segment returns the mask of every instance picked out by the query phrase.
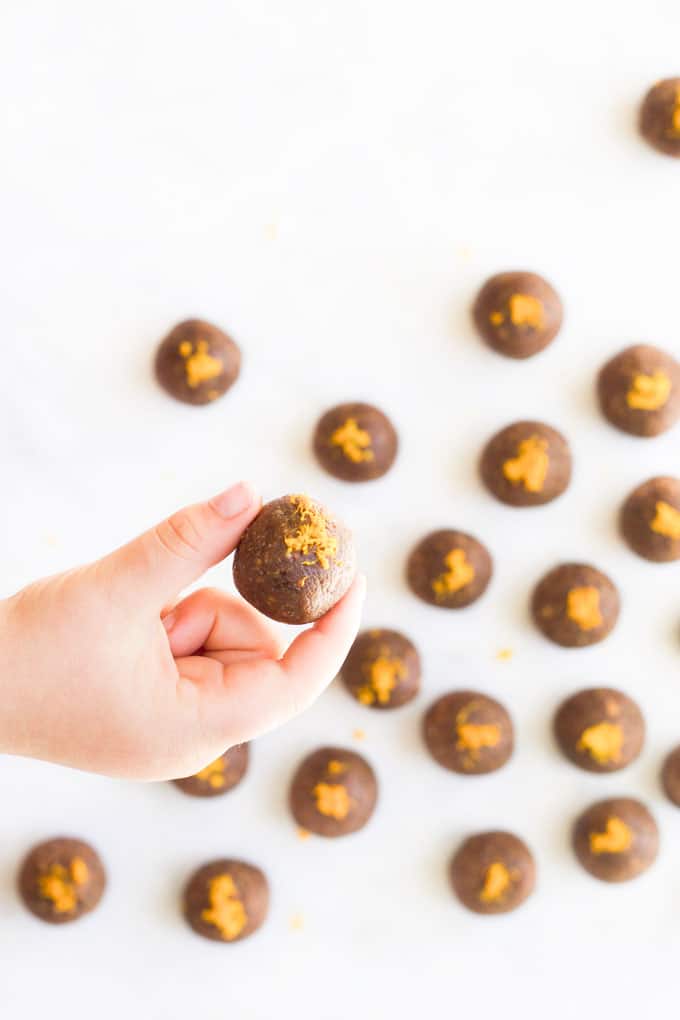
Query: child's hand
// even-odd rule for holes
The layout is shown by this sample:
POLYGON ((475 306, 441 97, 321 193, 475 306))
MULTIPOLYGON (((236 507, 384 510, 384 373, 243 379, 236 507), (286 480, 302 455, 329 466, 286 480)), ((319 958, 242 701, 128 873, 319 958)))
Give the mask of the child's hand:
POLYGON ((302 711, 321 693, 340 668, 358 629, 365 585, 359 578, 338 605, 313 627, 297 637, 284 655, 266 619, 244 602, 214 589, 198 590, 171 608, 178 593, 233 550, 261 506, 248 485, 240 483, 208 502, 186 508, 127 545, 95 563, 33 584, 0 605, 0 751, 32 756, 110 775, 147 779, 167 779, 194 773, 235 743, 251 739, 302 711))

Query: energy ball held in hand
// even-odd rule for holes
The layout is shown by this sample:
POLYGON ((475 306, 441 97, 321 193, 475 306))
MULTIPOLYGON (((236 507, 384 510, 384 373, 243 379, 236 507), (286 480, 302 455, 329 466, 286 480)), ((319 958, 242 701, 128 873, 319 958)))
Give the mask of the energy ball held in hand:
POLYGON ((186 921, 196 933, 210 940, 229 943, 243 940, 255 932, 265 922, 269 905, 269 886, 265 875, 258 867, 243 861, 231 859, 221 859, 209 863, 198 869, 190 878, 185 888, 183 898, 183 911, 186 921))
POLYGON ((201 320, 187 320, 174 327, 161 343, 157 351, 155 363, 156 376, 161 385, 170 395, 183 402, 194 405, 204 405, 212 402, 224 394, 233 384, 240 373, 241 353, 235 342, 216 326, 201 320))
POLYGON ((102 897, 106 884, 106 875, 101 861, 95 850, 88 844, 78 839, 59 837, 40 844, 33 848, 23 862, 18 879, 19 890, 26 907, 41 920, 54 924, 61 924, 73 921, 94 910, 102 897))
POLYGON ((218 796, 228 792, 236 787, 242 780, 247 770, 249 755, 249 746, 247 742, 233 747, 211 762, 194 775, 174 780, 175 785, 184 793, 191 796, 204 798, 218 796))
POLYGON ((346 403, 333 408, 326 412, 317 424, 313 441, 314 452, 319 462, 331 475, 348 482, 359 482, 377 479, 387 473, 396 458, 398 446, 397 433, 388 417, 376 407, 363 403, 346 403))
POLYGON ((355 552, 352 534, 334 515, 319 503, 305 495, 287 495, 265 505, 243 534, 236 551, 233 567, 234 582, 241 595, 258 610, 274 620, 291 624, 303 624, 315 621, 327 613, 349 589, 355 574, 355 552))
POLYGON ((515 359, 526 359, 540 352, 554 340, 562 324, 563 312, 561 300, 552 286, 543 278, 535 273, 519 271, 500 273, 489 279, 480 290, 473 308, 473 318, 479 333, 489 346, 499 353, 515 359))

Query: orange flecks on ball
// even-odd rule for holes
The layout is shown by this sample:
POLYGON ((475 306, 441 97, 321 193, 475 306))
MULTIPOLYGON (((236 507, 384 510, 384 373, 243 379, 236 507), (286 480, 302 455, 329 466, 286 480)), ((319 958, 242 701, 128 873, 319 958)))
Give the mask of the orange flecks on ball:
POLYGON ((511 874, 507 868, 502 862, 496 861, 491 864, 487 869, 485 873, 483 885, 479 895, 481 901, 487 903, 492 903, 500 901, 511 886, 512 880, 511 874))
POLYGON ((641 373, 634 376, 626 396, 628 406, 632 409, 650 411, 655 411, 664 406, 670 397, 672 386, 669 376, 663 370, 658 370, 650 375, 641 373))
POLYGON ((535 435, 520 442, 518 448, 517 456, 506 460, 503 465, 503 473, 506 479, 515 485, 522 484, 527 492, 540 493, 543 489, 549 467, 548 442, 545 438, 535 435))
POLYGON ((676 508, 664 501, 658 501, 655 506, 655 515, 650 525, 651 530, 665 537, 675 540, 680 539, 680 511, 676 508))
POLYGON ((317 809, 320 813, 337 821, 342 821, 348 816, 351 806, 351 800, 345 786, 341 784, 318 783, 313 789, 317 809))
MULTIPOLYGON (((305 496, 292 496, 291 501, 296 508, 299 524, 297 531, 293 534, 284 537, 284 541, 287 551, 287 556, 291 556, 295 552, 300 552, 304 555, 315 553, 317 563, 324 569, 328 569, 331 560, 337 556, 337 538, 328 531, 328 521, 322 511, 311 503, 305 496)), ((315 565, 313 561, 307 561, 306 565, 315 565)))
POLYGON ((605 765, 619 761, 624 740, 624 735, 620 724, 606 722, 602 722, 586 728, 581 735, 576 745, 576 751, 586 751, 597 763, 605 765))
POLYGON ((232 876, 227 873, 215 877, 210 881, 208 890, 209 906, 201 912, 202 919, 215 926, 224 938, 229 941, 239 937, 247 922, 247 915, 244 905, 241 900, 232 876))
POLYGON ((608 818, 604 832, 592 832, 589 836, 590 849, 593 854, 608 853, 621 853, 626 851, 632 846, 633 834, 629 826, 621 819, 615 817, 608 818))
POLYGON ((676 92, 674 106, 672 112, 670 125, 667 131, 668 136, 672 137, 676 137, 680 136, 680 88, 676 88, 676 92))
POLYGON ((480 750, 497 746, 501 736, 499 727, 494 724, 480 724, 472 723, 468 720, 477 707, 478 702, 471 702, 459 710, 456 716, 456 747, 460 750, 466 750, 471 752, 475 758, 480 750))
POLYGON ((454 548, 444 558, 445 571, 432 581, 432 588, 437 598, 442 599, 460 590, 473 581, 475 574, 474 566, 468 562, 464 549, 454 548))
POLYGON ((200 340, 194 345, 189 341, 181 342, 178 349, 180 354, 184 359, 187 384, 191 388, 196 388, 203 383, 213 380, 222 374, 223 366, 220 360, 210 355, 208 341, 200 340))
POLYGON ((367 430, 360 428, 356 419, 350 417, 331 434, 329 442, 333 446, 339 447, 346 458, 355 463, 367 462, 374 460, 374 454, 371 448, 371 436, 367 430))
POLYGON ((222 756, 196 773, 195 779, 208 783, 212 788, 217 789, 222 788, 225 784, 225 762, 222 756))
POLYGON ((357 690, 357 698, 362 704, 373 705, 377 700, 379 704, 388 704, 392 693, 399 681, 405 678, 407 674, 406 666, 401 659, 387 655, 381 655, 370 663, 366 671, 368 675, 368 681, 357 690))
POLYGON ((79 857, 74 857, 67 868, 60 864, 52 864, 46 872, 38 877, 38 889, 41 896, 52 901, 56 913, 70 913, 76 909, 78 900, 77 889, 89 880, 89 870, 84 860, 79 857))
POLYGON ((519 293, 511 295, 509 301, 510 319, 514 326, 527 326, 534 329, 542 329, 544 325, 544 307, 542 301, 533 296, 519 293))
POLYGON ((588 631, 603 625, 603 619, 600 609, 600 591, 595 587, 589 586, 571 588, 567 595, 566 614, 581 630, 588 631))

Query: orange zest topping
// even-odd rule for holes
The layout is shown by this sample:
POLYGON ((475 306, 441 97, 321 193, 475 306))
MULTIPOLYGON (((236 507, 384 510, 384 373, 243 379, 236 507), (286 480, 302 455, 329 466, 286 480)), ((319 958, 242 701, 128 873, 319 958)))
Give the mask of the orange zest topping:
POLYGON ((444 558, 445 571, 438 576, 432 583, 432 589, 438 599, 444 599, 449 595, 457 592, 473 581, 475 574, 474 567, 468 561, 464 550, 459 548, 453 548, 444 558))
POLYGON ((519 443, 517 456, 505 461, 502 468, 505 478, 513 484, 522 484, 527 492, 540 493, 543 489, 549 468, 548 441, 542 437, 535 435, 524 440, 519 443))
POLYGON ((240 898, 234 881, 231 875, 226 873, 217 876, 210 880, 208 892, 209 906, 201 912, 202 919, 215 926, 225 940, 230 941, 238 937, 246 926, 247 920, 247 914, 243 903, 240 898))
POLYGON ((356 419, 350 417, 331 434, 329 442, 333 446, 340 447, 345 457, 356 464, 374 460, 374 454, 371 448, 371 436, 367 430, 360 428, 356 419))

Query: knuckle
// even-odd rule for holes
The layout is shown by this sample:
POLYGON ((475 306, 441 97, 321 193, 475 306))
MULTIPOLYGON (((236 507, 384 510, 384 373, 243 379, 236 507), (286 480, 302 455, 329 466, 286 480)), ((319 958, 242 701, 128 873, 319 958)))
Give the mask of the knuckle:
POLYGON ((190 514, 181 509, 155 527, 155 534, 158 541, 165 550, 176 557, 186 560, 193 560, 200 550, 201 542, 201 536, 190 514))

